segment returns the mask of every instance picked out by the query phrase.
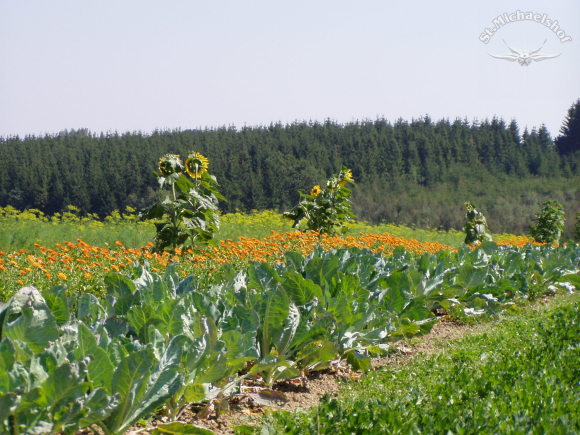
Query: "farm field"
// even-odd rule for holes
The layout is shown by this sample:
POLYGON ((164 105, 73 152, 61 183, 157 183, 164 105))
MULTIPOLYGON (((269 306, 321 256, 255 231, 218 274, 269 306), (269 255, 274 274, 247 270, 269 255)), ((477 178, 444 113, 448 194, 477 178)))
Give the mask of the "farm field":
POLYGON ((579 296, 575 295, 557 298, 548 304, 514 311, 490 323, 464 328, 463 336, 455 341, 440 341, 429 355, 421 355, 421 341, 412 340, 413 356, 396 355, 361 380, 339 382, 338 394, 324 397, 319 407, 301 412, 275 412, 272 418, 267 418, 264 423, 278 433, 295 434, 340 433, 388 434, 445 433, 517 434, 526 433, 578 433, 580 429, 580 387, 578 383, 580 325, 579 296))
MULTIPOLYGON (((115 212, 104 219, 91 215, 79 217, 76 207, 70 207, 68 212, 51 216, 46 216, 38 210, 29 210, 20 212, 10 207, 0 208, 0 221, 2 228, 0 235, 0 250, 10 252, 22 249, 33 250, 36 244, 51 248, 64 241, 75 241, 79 238, 91 245, 100 246, 112 245, 119 240, 126 246, 137 248, 145 245, 155 236, 155 228, 152 222, 143 221, 139 222, 135 214, 135 210, 130 208, 124 213, 115 212)), ((280 214, 273 211, 256 211, 250 214, 232 213, 222 215, 220 232, 215 239, 219 241, 231 239, 235 241, 240 237, 263 239, 269 236, 273 230, 279 233, 292 232, 292 222, 286 219, 280 214)), ((412 238, 420 242, 438 242, 445 245, 457 246, 463 242, 464 234, 457 231, 443 231, 416 229, 392 224, 370 225, 363 222, 347 223, 351 234, 367 233, 374 234, 388 233, 408 239, 412 238)))
MULTIPOLYGON (((93 216, 78 218, 75 207, 70 207, 68 212, 49 217, 36 210, 20 212, 8 207, 0 210, 0 221, 2 228, 0 235, 0 301, 5 300, 23 285, 33 285, 40 289, 46 289, 58 284, 67 284, 70 290, 103 294, 102 276, 110 271, 119 271, 137 262, 149 261, 154 272, 164 271, 168 264, 178 259, 177 271, 181 276, 203 272, 204 279, 216 283, 223 265, 231 265, 238 270, 249 260, 277 260, 287 250, 297 249, 303 253, 309 253, 319 241, 315 237, 294 232, 288 220, 273 211, 255 212, 250 215, 239 213, 223 215, 218 247, 210 247, 203 253, 176 252, 178 256, 151 254, 151 241, 156 233, 152 222, 139 222, 131 209, 125 214, 115 213, 101 221, 93 216)), ((431 231, 392 225, 373 226, 363 223, 348 224, 351 236, 344 239, 328 237, 322 245, 329 247, 357 246, 390 253, 397 246, 404 246, 413 253, 436 252, 441 249, 454 249, 461 245, 465 235, 458 232, 431 231)), ((522 246, 532 241, 524 236, 494 235, 498 243, 522 246)))
MULTIPOLYGON (((551 246, 518 241, 481 244, 478 248, 445 246, 437 242, 422 243, 386 234, 368 234, 344 238, 306 233, 273 233, 267 238, 224 241, 200 254, 177 252, 175 256, 152 254, 147 247, 128 248, 120 241, 105 249, 81 241, 58 244, 58 251, 35 245, 36 252, 3 255, 14 262, 31 263, 38 290, 18 284, 7 296, 13 295, 1 309, 0 363, 6 368, 0 377, 1 431, 16 433, 30 431, 71 433, 96 424, 106 434, 122 434, 139 423, 152 429, 151 415, 161 409, 163 420, 155 420, 155 433, 209 433, 179 419, 193 409, 209 418, 228 411, 229 401, 241 396, 261 406, 275 406, 288 400, 279 385, 305 382, 322 371, 348 367, 354 379, 372 371, 373 359, 390 355, 398 345, 428 334, 439 320, 433 313, 440 309, 457 319, 493 318, 520 305, 554 293, 570 293, 580 285, 580 247, 574 244, 551 246), (89 273, 82 267, 101 262, 89 273)), ((287 424, 292 417, 276 415, 277 424, 287 424)), ((297 419, 291 423, 309 429, 311 423, 297 419)), ((361 417, 371 425, 376 417, 361 417)), ((4 274, 11 267, 3 260, 4 274)), ((340 406, 333 402, 321 406, 340 406)))

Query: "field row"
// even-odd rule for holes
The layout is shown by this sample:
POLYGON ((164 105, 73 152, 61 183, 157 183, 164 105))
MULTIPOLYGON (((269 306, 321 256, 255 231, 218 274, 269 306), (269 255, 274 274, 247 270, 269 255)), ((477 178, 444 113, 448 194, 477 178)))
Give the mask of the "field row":
MULTIPOLYGON (((169 422, 157 426, 158 433, 207 433, 178 422, 180 414, 190 403, 203 403, 208 413, 227 408, 229 397, 242 394, 259 403, 273 405, 287 399, 275 386, 280 381, 300 382, 312 372, 325 369, 346 360, 354 373, 369 371, 372 357, 386 355, 395 342, 427 334, 437 321, 433 311, 441 309, 457 317, 498 314, 517 303, 560 291, 572 292, 580 286, 580 246, 572 245, 556 247, 526 244, 523 248, 486 243, 477 248, 441 249, 431 252, 426 245, 410 251, 402 243, 389 251, 389 256, 375 246, 380 237, 361 237, 364 248, 334 246, 331 237, 324 240, 330 250, 317 246, 306 250, 307 240, 319 242, 316 234, 278 240, 271 248, 287 242, 295 250, 268 251, 281 260, 276 262, 247 260, 239 272, 227 262, 213 282, 204 279, 207 273, 183 276, 174 258, 157 258, 147 250, 117 248, 116 253, 81 243, 61 246, 57 260, 67 257, 93 260, 83 254, 106 257, 117 266, 124 260, 123 274, 110 271, 98 279, 104 294, 97 296, 89 291, 72 292, 63 284, 40 292, 30 286, 21 289, 0 309, 0 432, 16 434, 30 432, 73 432, 96 423, 108 435, 121 434, 162 407, 169 422), (162 274, 145 265, 131 264, 122 257, 129 254, 166 263, 162 274), (243 387, 249 381, 260 386, 249 390, 243 387)), ((208 266, 221 258, 214 250, 205 253, 205 260, 190 263, 208 266)), ((241 245, 224 242, 221 248, 233 256, 241 245)))

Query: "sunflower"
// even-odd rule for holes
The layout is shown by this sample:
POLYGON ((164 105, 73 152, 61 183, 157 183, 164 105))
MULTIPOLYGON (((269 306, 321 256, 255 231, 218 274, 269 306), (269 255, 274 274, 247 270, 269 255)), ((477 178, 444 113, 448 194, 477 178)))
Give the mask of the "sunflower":
POLYGON ((343 172, 342 181, 338 182, 341 187, 344 187, 348 181, 350 181, 352 178, 352 173, 350 169, 347 169, 346 172, 343 172))
POLYGON ((207 170, 209 162, 207 158, 200 154, 195 151, 192 155, 191 153, 185 163, 185 169, 188 174, 193 178, 200 178, 207 170))
POLYGON ((159 171, 162 176, 166 177, 174 173, 179 173, 182 171, 183 165, 178 155, 172 154, 165 154, 159 161, 159 171))
POLYGON ((312 190, 311 193, 311 195, 315 197, 319 195, 322 191, 321 187, 319 185, 315 185, 312 190))

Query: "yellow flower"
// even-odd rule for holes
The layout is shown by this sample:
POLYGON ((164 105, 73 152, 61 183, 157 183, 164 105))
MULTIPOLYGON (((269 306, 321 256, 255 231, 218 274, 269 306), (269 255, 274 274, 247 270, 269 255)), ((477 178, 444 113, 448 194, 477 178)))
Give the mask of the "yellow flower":
POLYGON ((343 174, 343 179, 339 183, 340 186, 343 187, 347 184, 346 183, 352 179, 352 173, 350 169, 349 169, 344 173, 343 174))
POLYGON ((319 185, 315 185, 312 190, 311 193, 312 196, 318 196, 321 192, 322 191, 320 186, 319 185))
POLYGON ((159 161, 159 170, 161 175, 165 177, 170 175, 174 173, 181 173, 183 166, 183 164, 179 158, 179 155, 169 154, 165 154, 159 161))
POLYGON ((60 272, 58 274, 59 278, 63 279, 61 280, 66 280, 67 278, 67 277, 64 273, 60 272))
POLYGON ((90 279, 92 278, 92 274, 88 272, 85 272, 84 275, 85 278, 90 279))
POLYGON ((188 174, 193 178, 200 178, 207 170, 209 163, 208 159, 202 155, 196 152, 192 154, 191 153, 185 163, 185 169, 188 174))

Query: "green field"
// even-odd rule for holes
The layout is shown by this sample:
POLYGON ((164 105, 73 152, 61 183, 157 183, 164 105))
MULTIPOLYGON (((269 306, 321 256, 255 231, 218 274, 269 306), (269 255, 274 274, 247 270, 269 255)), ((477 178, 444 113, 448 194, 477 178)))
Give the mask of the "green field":
MULTIPOLYGON (((80 239, 92 245, 99 246, 113 245, 117 241, 121 241, 125 246, 134 247, 143 246, 155 237, 155 228, 151 222, 139 222, 132 213, 115 213, 103 220, 92 217, 79 217, 74 211, 50 217, 45 216, 37 211, 18 212, 8 207, 4 209, 0 208, 0 251, 11 252, 23 249, 27 251, 32 250, 35 244, 52 248, 58 243, 80 239)), ((294 232, 290 222, 274 211, 255 211, 249 214, 235 213, 222 215, 220 232, 216 240, 236 240, 241 236, 262 239, 270 235, 272 231, 279 232, 294 232)), ((374 225, 359 222, 350 225, 350 234, 369 233, 375 234, 388 233, 408 239, 412 238, 420 242, 437 242, 451 246, 458 246, 463 242, 464 234, 457 231, 443 231, 418 229, 388 224, 374 225)))
POLYGON ((278 383, 298 381, 307 373, 328 369, 338 358, 358 373, 370 373, 360 384, 346 384, 340 401, 323 401, 321 409, 294 415, 276 414, 271 424, 287 433, 384 433, 391 428, 399 433, 476 433, 568 432, 578 429, 578 339, 580 335, 578 310, 569 305, 578 300, 577 293, 553 310, 557 315, 534 315, 528 303, 553 294, 572 293, 580 286, 580 249, 578 245, 514 247, 488 242, 473 250, 469 247, 419 254, 399 246, 389 255, 353 247, 325 251, 318 246, 307 256, 293 249, 283 253, 284 262, 248 261, 238 270, 226 265, 212 281, 208 272, 179 276, 179 260, 167 265, 161 274, 137 264, 98 278, 103 292, 71 291, 63 284, 40 292, 30 287, 20 289, 0 310, 0 432, 14 434, 44 432, 72 433, 96 425, 107 435, 122 435, 139 423, 155 433, 211 434, 192 425, 206 420, 179 420, 184 408, 206 406, 208 417, 214 418, 236 394, 244 394, 242 386, 258 385, 263 389, 247 397, 269 407, 286 398, 278 383), (407 368, 374 373, 371 358, 389 355, 397 342, 415 340, 429 333, 438 321, 433 311, 443 309, 454 318, 472 322, 482 319, 497 321, 495 332, 470 339, 430 359, 417 359, 407 368), (504 320, 505 315, 521 308, 524 314, 504 320))

